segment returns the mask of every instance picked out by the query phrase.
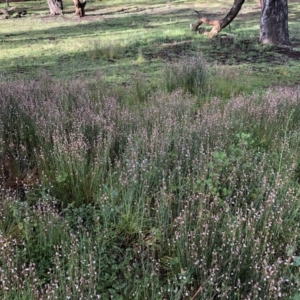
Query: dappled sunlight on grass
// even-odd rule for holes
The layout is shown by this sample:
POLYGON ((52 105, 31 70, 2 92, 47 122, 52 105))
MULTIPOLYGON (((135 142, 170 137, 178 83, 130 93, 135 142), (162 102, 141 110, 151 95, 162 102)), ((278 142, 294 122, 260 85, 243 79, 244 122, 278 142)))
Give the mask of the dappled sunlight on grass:
MULTIPOLYGON (((72 77, 78 64, 78 71, 92 75, 97 69, 97 64, 108 77, 114 76, 110 63, 104 55, 94 54, 108 47, 116 49, 117 59, 123 61, 120 65, 128 64, 129 68, 132 61, 136 59, 138 51, 142 51, 145 61, 143 68, 145 76, 155 71, 151 66, 156 66, 166 60, 175 60, 183 56, 194 55, 198 53, 203 54, 210 63, 220 62, 231 65, 255 62, 259 63, 273 59, 259 49, 257 44, 258 28, 257 18, 259 14, 254 2, 246 5, 239 18, 232 23, 224 32, 233 35, 235 45, 241 44, 251 36, 252 53, 248 54, 248 48, 243 47, 237 51, 228 45, 222 46, 216 52, 215 41, 205 39, 190 32, 188 25, 196 19, 193 9, 201 8, 206 13, 216 13, 221 16, 225 13, 231 2, 224 1, 209 5, 205 1, 201 1, 196 5, 189 1, 174 1, 167 3, 163 1, 156 1, 149 3, 145 1, 131 2, 111 1, 93 2, 87 5, 87 18, 78 19, 74 14, 71 1, 65 1, 66 15, 54 17, 47 16, 47 8, 45 3, 27 2, 17 2, 18 7, 28 7, 28 15, 24 18, 1 21, 0 48, 1 52, 0 65, 0 73, 10 78, 15 76, 34 77, 37 69, 46 69, 54 76, 59 78, 72 77), (175 43, 192 40, 193 44, 187 44, 181 52, 175 43), (232 56, 230 50, 241 54, 232 56), (167 51, 162 49, 168 44, 167 51)), ((124 72, 120 72, 118 83, 126 81, 128 76, 123 77, 124 72)), ((297 4, 291 3, 290 8, 292 19, 297 4)))

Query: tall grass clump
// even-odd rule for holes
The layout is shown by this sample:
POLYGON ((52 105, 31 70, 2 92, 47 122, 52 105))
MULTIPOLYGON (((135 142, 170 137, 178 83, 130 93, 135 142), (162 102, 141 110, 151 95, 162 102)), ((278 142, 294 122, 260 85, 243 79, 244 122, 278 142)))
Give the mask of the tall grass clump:
POLYGON ((235 97, 241 94, 252 94, 254 89, 257 94, 262 92, 261 83, 261 79, 258 78, 252 75, 252 71, 247 68, 243 70, 237 68, 233 66, 231 67, 219 65, 213 65, 210 70, 210 76, 208 84, 209 94, 211 96, 220 98, 224 100, 228 100, 232 97, 235 97))
POLYGON ((186 58, 178 62, 173 62, 166 65, 162 75, 162 88, 168 92, 172 92, 178 89, 182 90, 186 93, 199 96, 200 95, 205 94, 207 86, 208 76, 207 68, 206 64, 204 60, 201 56, 186 58))
POLYGON ((0 210, 0 299, 196 299, 291 299, 299 296, 299 229, 300 157, 299 152, 300 104, 298 88, 272 88, 264 94, 238 95, 226 100, 214 98, 199 107, 197 97, 179 85, 183 89, 153 91, 136 103, 122 99, 128 97, 127 91, 118 98, 98 80, 87 82, 81 79, 60 83, 43 74, 39 81, 20 81, 0 84, 0 183, 1 187, 0 210))
POLYGON ((107 60, 114 60, 119 59, 122 57, 123 53, 122 46, 117 44, 113 42, 108 43, 103 45, 98 42, 94 42, 90 47, 90 50, 87 51, 87 54, 91 59, 96 60, 102 59, 107 60))

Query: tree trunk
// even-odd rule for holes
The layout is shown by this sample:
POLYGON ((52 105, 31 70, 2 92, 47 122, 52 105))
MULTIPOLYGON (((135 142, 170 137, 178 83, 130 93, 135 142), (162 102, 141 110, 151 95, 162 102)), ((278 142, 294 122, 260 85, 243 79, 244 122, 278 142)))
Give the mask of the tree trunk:
POLYGON ((211 20, 200 16, 200 13, 196 11, 199 17, 198 23, 192 24, 190 26, 192 30, 197 30, 200 25, 204 23, 213 26, 210 32, 204 32, 204 34, 210 36, 208 37, 213 37, 218 34, 221 30, 229 25, 234 19, 237 15, 241 9, 243 4, 244 4, 245 0, 234 0, 234 3, 231 9, 225 17, 221 20, 211 20))
POLYGON ((48 5, 50 12, 51 15, 55 15, 62 14, 63 7, 63 3, 62 0, 47 0, 48 5))
POLYGON ((83 0, 81 3, 80 0, 73 0, 75 7, 75 13, 80 17, 86 16, 85 15, 85 10, 86 0, 83 0))
POLYGON ((290 45, 289 37, 288 24, 288 7, 287 0, 262 0, 262 9, 260 21, 260 42, 264 44, 286 45, 286 46, 290 45))

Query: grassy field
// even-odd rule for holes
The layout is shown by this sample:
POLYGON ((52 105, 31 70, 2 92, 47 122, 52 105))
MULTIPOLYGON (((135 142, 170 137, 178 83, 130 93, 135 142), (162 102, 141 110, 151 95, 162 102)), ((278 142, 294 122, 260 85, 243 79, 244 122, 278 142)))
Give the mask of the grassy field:
POLYGON ((209 39, 190 31, 189 24, 196 20, 194 8, 209 17, 222 17, 230 7, 231 0, 211 3, 203 1, 102 1, 87 3, 87 16, 80 19, 75 16, 71 2, 65 2, 64 16, 48 16, 46 3, 37 1, 15 2, 10 5, 27 10, 27 16, 0 20, 0 296, 2 300, 80 299, 154 300, 263 299, 300 299, 300 241, 298 233, 300 222, 300 90, 299 85, 300 49, 299 2, 289 0, 291 49, 258 44, 259 26, 259 11, 255 1, 248 1, 237 19, 218 37, 209 39))
POLYGON ((238 66, 242 69, 251 69, 259 83, 265 87, 279 81, 289 83, 299 82, 299 74, 297 70, 299 58, 300 40, 297 25, 299 4, 295 2, 290 3, 290 35, 295 50, 275 49, 261 46, 257 43, 259 23, 259 10, 254 3, 246 3, 239 17, 225 32, 233 34, 230 36, 222 36, 213 40, 208 40, 190 31, 189 24, 197 20, 193 9, 201 10, 206 16, 221 17, 230 7, 231 1, 220 1, 213 5, 203 1, 163 1, 155 0, 150 3, 146 1, 113 1, 89 2, 87 6, 87 17, 80 19, 76 17, 71 2, 65 2, 65 12, 64 16, 50 17, 44 1, 31 1, 12 3, 10 5, 27 9, 28 16, 0 21, 0 49, 1 53, 0 68, 1 77, 10 78, 16 76, 35 77, 39 70, 45 70, 53 76, 60 78, 84 76, 94 76, 100 73, 110 82, 127 85, 138 72, 152 79, 157 77, 166 61, 172 61, 196 54, 202 54, 210 65, 223 65, 238 66))

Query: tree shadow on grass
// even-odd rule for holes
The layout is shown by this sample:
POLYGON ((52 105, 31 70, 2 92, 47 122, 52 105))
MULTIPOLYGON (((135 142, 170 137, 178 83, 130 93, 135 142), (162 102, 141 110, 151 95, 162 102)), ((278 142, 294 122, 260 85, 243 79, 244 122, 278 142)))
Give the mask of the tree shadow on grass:
MULTIPOLYGON (((74 53, 63 52, 56 51, 44 53, 44 56, 19 58, 16 63, 13 59, 0 59, 0 71, 9 74, 34 74, 37 68, 49 69, 53 74, 58 73, 71 76, 77 72, 92 72, 98 65, 105 70, 111 69, 116 61, 124 61, 124 65, 128 64, 137 57, 139 50, 143 54, 146 62, 159 60, 164 61, 176 61, 182 57, 202 53, 210 63, 227 64, 231 65, 242 64, 257 65, 267 63, 271 65, 279 65, 286 64, 291 60, 295 61, 299 59, 299 53, 295 51, 273 47, 273 48, 260 46, 257 39, 259 30, 253 29, 258 23, 258 12, 252 11, 242 14, 232 23, 232 27, 224 30, 225 35, 222 34, 211 40, 189 33, 188 23, 197 19, 190 8, 182 8, 174 10, 138 11, 134 8, 130 13, 123 9, 118 13, 105 15, 105 11, 97 10, 88 18, 77 18, 63 17, 59 19, 45 17, 50 22, 60 20, 67 24, 45 29, 17 30, 8 34, 0 33, 0 40, 5 43, 5 50, 21 47, 25 44, 47 43, 55 45, 59 40, 74 39, 79 38, 87 41, 86 49, 81 49, 74 53), (116 56, 104 52, 111 50, 103 49, 101 41, 102 33, 113 37, 127 38, 126 44, 116 56), (177 26, 186 28, 186 34, 159 35, 168 29, 174 30, 177 26), (146 37, 141 36, 145 29, 154 34, 146 37), (99 38, 99 45, 92 49, 91 43, 99 38), (234 37, 225 34, 232 33, 234 37)), ((210 16, 221 18, 224 14, 214 13, 213 9, 210 16)), ((117 71, 117 65, 113 67, 117 71)))
MULTIPOLYGON (((6 43, 6 48, 11 48, 9 47, 14 48, 25 43, 31 43, 29 44, 74 38, 85 38, 92 36, 96 33, 100 35, 102 31, 109 35, 110 31, 112 36, 119 35, 123 33, 126 35, 128 30, 139 28, 144 28, 148 26, 149 29, 156 27, 166 28, 175 23, 184 26, 188 29, 188 23, 184 21, 178 20, 171 22, 170 19, 174 18, 174 13, 169 13, 165 12, 159 15, 153 14, 145 14, 123 15, 120 17, 102 19, 101 14, 95 14, 98 18, 90 20, 88 14, 86 18, 79 19, 77 18, 65 18, 55 19, 55 17, 48 16, 37 17, 38 19, 42 19, 46 18, 50 21, 57 22, 57 20, 61 20, 68 23, 65 25, 61 25, 53 28, 32 30, 23 29, 25 30, 16 29, 16 31, 8 34, 0 32, 0 39, 6 43), (151 23, 155 23, 155 25, 150 26, 151 23)), ((188 10, 182 10, 177 12, 188 17, 188 10)))

